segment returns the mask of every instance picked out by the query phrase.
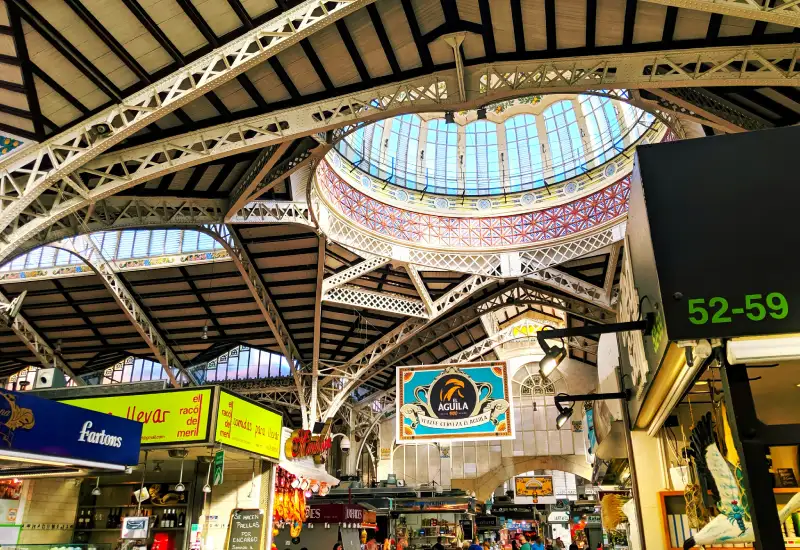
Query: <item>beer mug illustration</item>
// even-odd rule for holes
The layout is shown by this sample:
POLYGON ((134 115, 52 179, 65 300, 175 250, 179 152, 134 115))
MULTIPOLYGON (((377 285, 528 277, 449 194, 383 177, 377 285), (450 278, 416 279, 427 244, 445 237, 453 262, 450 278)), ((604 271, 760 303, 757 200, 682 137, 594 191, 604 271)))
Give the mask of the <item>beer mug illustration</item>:
POLYGON ((449 367, 437 376, 429 386, 416 388, 413 393, 417 401, 417 405, 423 407, 429 416, 442 419, 462 419, 479 414, 484 405, 490 398, 492 391, 492 384, 484 382, 476 382, 467 376, 458 367, 449 367))

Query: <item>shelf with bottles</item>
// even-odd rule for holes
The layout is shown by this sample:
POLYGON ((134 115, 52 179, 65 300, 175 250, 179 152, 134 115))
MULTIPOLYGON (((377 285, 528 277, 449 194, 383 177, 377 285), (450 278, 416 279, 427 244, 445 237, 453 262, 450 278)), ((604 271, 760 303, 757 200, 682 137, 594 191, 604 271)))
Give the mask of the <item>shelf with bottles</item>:
POLYGON ((189 504, 143 504, 139 505, 138 504, 120 505, 80 505, 78 509, 115 509, 119 508, 126 509, 138 508, 141 506, 142 509, 155 509, 178 508, 187 508, 189 504))
POLYGON ((75 532, 88 532, 106 530, 119 530, 125 517, 150 517, 150 530, 167 529, 184 530, 186 525, 186 513, 184 508, 179 512, 177 507, 165 508, 163 515, 153 514, 153 509, 144 509, 137 511, 132 510, 128 513, 123 513, 123 507, 109 508, 110 512, 106 515, 99 513, 93 513, 92 508, 79 508, 75 526, 75 532))

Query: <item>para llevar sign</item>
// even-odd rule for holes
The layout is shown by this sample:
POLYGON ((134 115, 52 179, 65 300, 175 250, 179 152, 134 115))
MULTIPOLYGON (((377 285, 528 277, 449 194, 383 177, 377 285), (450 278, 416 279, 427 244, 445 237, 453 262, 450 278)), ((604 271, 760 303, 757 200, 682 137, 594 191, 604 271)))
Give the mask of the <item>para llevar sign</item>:
POLYGON ((796 282, 800 265, 796 252, 800 247, 800 233, 797 229, 797 206, 800 202, 800 186, 797 173, 797 158, 800 127, 785 128, 681 141, 639 147, 631 189, 628 231, 629 251, 640 296, 647 295, 653 305, 663 304, 667 337, 672 341, 727 337, 769 335, 800 332, 800 285, 796 282), (769 159, 768 167, 756 159, 769 159))

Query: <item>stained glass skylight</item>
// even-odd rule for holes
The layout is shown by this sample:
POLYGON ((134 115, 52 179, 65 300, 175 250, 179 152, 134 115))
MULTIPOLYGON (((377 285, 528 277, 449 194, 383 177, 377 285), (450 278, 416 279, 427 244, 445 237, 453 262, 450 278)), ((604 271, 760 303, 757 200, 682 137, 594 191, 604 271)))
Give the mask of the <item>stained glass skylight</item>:
POLYGON ((478 196, 520 192, 564 181, 586 172, 608 161, 635 143, 654 121, 653 116, 626 103, 603 96, 576 95, 539 105, 541 98, 531 101, 517 100, 502 103, 503 109, 491 109, 488 119, 461 118, 448 124, 443 116, 407 114, 363 127, 337 144, 337 151, 364 172, 398 186, 434 194, 478 196))

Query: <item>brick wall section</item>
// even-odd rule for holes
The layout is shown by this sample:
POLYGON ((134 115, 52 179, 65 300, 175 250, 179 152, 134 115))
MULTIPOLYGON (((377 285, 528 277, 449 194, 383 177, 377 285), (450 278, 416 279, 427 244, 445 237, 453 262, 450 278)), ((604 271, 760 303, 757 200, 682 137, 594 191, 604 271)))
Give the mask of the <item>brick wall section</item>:
POLYGON ((72 528, 63 528, 67 525, 74 525, 78 503, 79 487, 72 479, 38 479, 26 481, 22 494, 22 516, 19 521, 23 526, 20 536, 20 544, 45 544, 66 543, 71 541, 73 532, 72 528))

